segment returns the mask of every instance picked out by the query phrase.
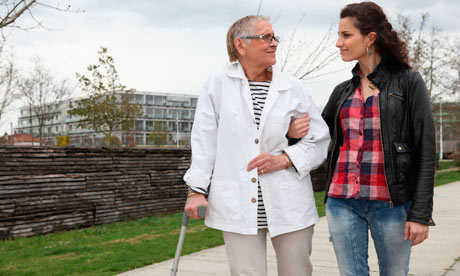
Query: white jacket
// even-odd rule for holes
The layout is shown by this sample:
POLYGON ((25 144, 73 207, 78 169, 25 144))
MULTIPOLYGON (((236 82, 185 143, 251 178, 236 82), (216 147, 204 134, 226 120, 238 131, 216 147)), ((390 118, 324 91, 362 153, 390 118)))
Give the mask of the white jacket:
POLYGON ((203 87, 198 102, 191 137, 192 158, 191 166, 183 178, 189 186, 209 189, 209 214, 205 221, 207 226, 225 231, 243 234, 257 234, 257 216, 258 180, 261 186, 270 235, 274 236, 302 229, 318 222, 318 217, 309 173, 325 160, 330 140, 329 131, 310 95, 303 87, 299 80, 285 75, 274 67, 272 79, 258 129, 255 122, 250 88, 242 67, 239 63, 234 63, 212 74, 203 87), (247 164, 260 153, 267 152, 278 156, 283 150, 287 153, 296 169, 292 168, 280 170, 275 172, 258 175, 257 169, 246 172, 247 164), (292 118, 302 116, 309 112, 311 120, 309 133, 296 144, 289 147, 286 135, 292 118))

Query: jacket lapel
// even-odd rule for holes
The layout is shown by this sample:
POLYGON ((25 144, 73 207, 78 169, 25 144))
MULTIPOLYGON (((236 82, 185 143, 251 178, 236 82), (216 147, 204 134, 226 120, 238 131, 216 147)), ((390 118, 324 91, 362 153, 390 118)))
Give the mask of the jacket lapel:
POLYGON ((248 81, 241 64, 237 63, 236 63, 229 65, 227 73, 229 77, 236 78, 240 81, 241 89, 239 89, 240 94, 241 92, 241 97, 245 103, 247 107, 247 111, 248 111, 254 123, 255 121, 254 111, 251 94, 248 81))
POLYGON ((261 133, 267 121, 267 118, 271 110, 275 104, 280 94, 292 88, 292 85, 286 76, 285 76, 274 66, 272 66, 273 72, 272 77, 272 81, 270 85, 267 97, 261 116, 259 128, 259 133, 261 133))
MULTIPOLYGON (((260 123, 259 128, 259 132, 261 132, 265 124, 270 111, 273 107, 277 100, 279 94, 292 88, 292 84, 286 76, 281 73, 277 67, 273 66, 272 67, 273 72, 272 77, 272 82, 271 82, 264 107, 262 111, 260 123)), ((248 81, 245 75, 244 71, 242 67, 239 63, 229 65, 227 73, 229 77, 240 79, 238 80, 241 81, 241 90, 240 88, 241 95, 246 105, 251 117, 255 121, 253 104, 250 90, 248 81)))

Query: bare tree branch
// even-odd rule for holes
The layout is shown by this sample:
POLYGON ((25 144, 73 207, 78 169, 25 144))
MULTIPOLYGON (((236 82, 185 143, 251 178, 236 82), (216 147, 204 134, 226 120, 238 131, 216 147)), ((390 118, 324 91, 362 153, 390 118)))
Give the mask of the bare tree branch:
POLYGON ((257 15, 261 15, 260 14, 261 7, 263 0, 260 0, 258 9, 257 14, 257 15))
POLYGON ((298 29, 304 16, 303 14, 291 34, 289 42, 286 47, 287 47, 285 54, 283 52, 284 49, 282 47, 281 66, 281 70, 289 72, 294 76, 302 80, 306 80, 333 73, 332 71, 325 71, 334 63, 338 60, 338 52, 333 47, 333 40, 330 35, 334 26, 332 23, 328 30, 321 38, 319 42, 310 44, 306 39, 300 40, 296 40, 298 29))
POLYGON ((76 9, 71 9, 71 6, 69 4, 66 8, 62 8, 59 6, 59 2, 55 5, 51 5, 35 0, 0 0, 0 30, 6 27, 11 28, 16 28, 25 30, 32 29, 37 27, 41 27, 46 29, 50 29, 49 28, 44 27, 43 23, 34 16, 34 6, 40 6, 44 8, 56 10, 60 12, 73 12, 77 13, 81 12, 85 12, 85 10, 76 9), (25 26, 16 24, 19 17, 24 17, 24 14, 28 14, 37 25, 35 26, 25 26))
POLYGON ((2 1, 1 6, 2 6, 6 7, 8 11, 9 10, 5 16, 2 16, 2 18, 0 22, 0 28, 2 28, 12 24, 26 11, 37 1, 35 0, 21 0, 16 3, 14 2, 16 1, 2 1), (14 5, 10 11, 9 8, 10 5, 14 5), (23 4, 23 8, 19 8, 21 4, 23 4))
POLYGON ((4 116, 10 109, 13 103, 17 100, 18 96, 16 92, 16 69, 14 65, 14 58, 13 53, 14 52, 10 51, 10 57, 5 57, 4 48, 4 41, 0 43, 0 124, 4 116))
POLYGON ((43 65, 41 60, 37 57, 33 61, 34 66, 32 72, 28 73, 26 77, 21 78, 19 84, 19 89, 21 97, 29 108, 29 118, 32 136, 34 133, 34 129, 37 128, 40 139, 40 145, 42 145, 44 136, 44 128, 47 121, 53 121, 55 116, 60 109, 60 105, 67 99, 69 98, 71 91, 66 80, 56 80, 48 69, 43 65), (36 122, 36 126, 34 126, 34 122, 36 122))
POLYGON ((287 61, 289 61, 290 56, 293 49, 292 42, 293 44, 295 34, 296 34, 298 28, 305 15, 305 13, 303 13, 299 19, 299 20, 295 26, 291 34, 289 41, 288 49, 286 54, 282 60, 282 61, 281 71, 283 71, 287 63, 287 61))
POLYGON ((447 78, 446 77, 449 73, 445 66, 446 62, 446 52, 448 50, 445 44, 441 42, 449 39, 442 34, 440 27, 432 24, 427 32, 428 21, 430 16, 429 12, 421 13, 420 20, 416 28, 412 28, 412 22, 408 16, 399 11, 398 14, 398 32, 408 48, 409 52, 409 63, 415 71, 419 71, 425 81, 431 102, 435 102, 446 93, 447 78))

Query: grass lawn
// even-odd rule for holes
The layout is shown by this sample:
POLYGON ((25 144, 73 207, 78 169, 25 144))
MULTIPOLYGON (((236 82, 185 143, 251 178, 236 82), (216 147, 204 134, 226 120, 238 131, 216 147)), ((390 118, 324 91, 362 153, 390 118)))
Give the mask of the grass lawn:
POLYGON ((437 173, 437 174, 435 178, 435 186, 439 186, 445 184, 457 181, 460 181, 460 170, 456 170, 454 171, 445 172, 437 173))
MULTIPOLYGON (((172 258, 174 257, 182 217, 182 213, 159 217, 152 217, 126 222, 114 223, 88 228, 26 238, 19 238, 0 241, 0 276, 39 275, 47 276, 82 275, 87 276, 112 275, 172 258)), ((223 244, 221 232, 205 227, 202 220, 198 221, 192 220, 188 228, 183 250, 183 254, 186 254, 223 244)), ((452 171, 437 174, 435 181, 436 186, 460 180, 460 171, 452 171)), ((315 192, 315 199, 320 216, 324 216, 325 212, 323 202, 325 192, 315 192)))
MULTIPOLYGON (((46 276, 83 275, 81 276, 111 275, 174 257, 182 215, 181 213, 157 218, 150 217, 128 222, 114 223, 88 228, 26 238, 17 238, 13 240, 0 241, 0 275, 41 275, 46 276)), ((186 255, 196 251, 223 244, 223 240, 220 231, 205 227, 202 221, 191 221, 188 229, 183 251, 186 255)))
POLYGON ((439 171, 440 170, 442 170, 451 168, 455 168, 456 166, 454 161, 440 161, 439 171))

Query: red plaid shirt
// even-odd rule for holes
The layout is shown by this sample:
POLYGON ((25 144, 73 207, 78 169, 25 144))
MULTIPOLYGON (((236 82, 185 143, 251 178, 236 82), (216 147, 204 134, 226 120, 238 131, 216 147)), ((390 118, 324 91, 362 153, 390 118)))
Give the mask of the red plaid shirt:
POLYGON ((344 138, 343 144, 340 148, 340 152, 327 196, 335 197, 390 201, 389 193, 384 174, 384 161, 380 133, 380 124, 379 101, 378 94, 369 97, 364 101, 361 91, 361 87, 358 87, 355 93, 348 98, 343 105, 340 111, 340 121, 344 138))

